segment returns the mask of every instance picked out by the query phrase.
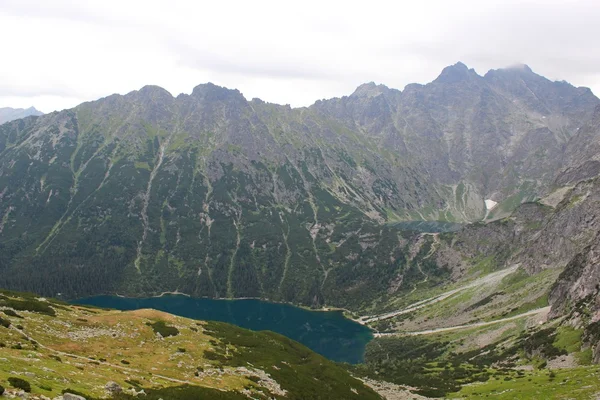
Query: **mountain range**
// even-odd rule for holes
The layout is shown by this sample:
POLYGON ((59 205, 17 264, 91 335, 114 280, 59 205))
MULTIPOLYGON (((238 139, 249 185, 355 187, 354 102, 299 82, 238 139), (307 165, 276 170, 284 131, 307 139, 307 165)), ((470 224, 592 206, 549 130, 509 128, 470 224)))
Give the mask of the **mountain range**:
MULTIPOLYGON (((0 286, 69 298, 101 293, 132 295, 151 294, 177 290, 199 297, 258 297, 317 306, 325 304, 357 309, 368 306, 384 293, 404 293, 423 277, 410 262, 410 243, 419 235, 404 228, 413 221, 467 224, 505 219, 522 203, 538 199, 597 173, 596 157, 598 100, 588 89, 546 79, 525 66, 493 70, 482 76, 460 63, 445 68, 437 79, 426 85, 410 84, 402 91, 371 83, 360 86, 350 96, 317 102, 308 108, 293 108, 247 99, 238 91, 207 84, 197 86, 190 95, 173 96, 163 89, 151 85, 125 95, 114 95, 67 110, 17 120, 0 125, 0 286)), ((442 261, 430 264, 431 286, 461 275, 442 261)))
MULTIPOLYGON (((146 296, 175 291, 197 297, 228 298, 252 297, 316 307, 331 306, 344 308, 348 316, 374 329, 377 337, 368 345, 364 364, 347 368, 381 393, 391 388, 385 381, 419 388, 419 394, 460 397, 520 393, 526 398, 585 397, 598 391, 589 377, 600 372, 588 363, 600 363, 600 289, 598 220, 600 211, 600 100, 588 89, 546 79, 524 65, 490 71, 483 76, 459 62, 444 69, 436 80, 425 85, 410 84, 401 91, 372 83, 361 85, 350 96, 318 101, 310 107, 294 108, 244 98, 241 92, 206 83, 176 97, 154 85, 123 95, 114 95, 54 113, 17 119, 0 125, 0 287, 69 300, 99 294, 146 296), (527 376, 516 366, 531 368, 527 376)), ((133 317, 138 325, 177 317, 156 313, 127 316, 71 307, 50 299, 51 307, 68 323, 88 328, 86 319, 104 318, 94 329, 133 317)), ((39 311, 49 300, 4 291, 0 301, 27 303, 27 332, 37 329, 39 311)), ((350 382, 367 395, 375 394, 329 363, 322 371, 336 375, 335 385, 350 382)), ((301 364, 295 345, 285 342, 283 354, 301 364)), ((235 345, 254 347, 239 330, 235 345)), ((203 330, 219 346, 215 335, 234 328, 203 330)), ((272 388, 265 378, 248 390, 272 388)), ((13 306, 8 315, 13 326, 20 321, 13 306)), ((5 339, 17 347, 13 328, 5 339)), ((98 387, 84 387, 87 392, 100 394, 98 387)), ((262 348, 258 358, 273 356, 262 348)), ((311 371, 305 371, 306 379, 316 379, 311 371)), ((192 323, 177 318, 178 326, 192 323)))
POLYGON ((25 109, 19 108, 15 108, 5 107, 0 109, 0 124, 14 120, 27 117, 32 115, 37 116, 43 115, 43 113, 32 107, 25 109))

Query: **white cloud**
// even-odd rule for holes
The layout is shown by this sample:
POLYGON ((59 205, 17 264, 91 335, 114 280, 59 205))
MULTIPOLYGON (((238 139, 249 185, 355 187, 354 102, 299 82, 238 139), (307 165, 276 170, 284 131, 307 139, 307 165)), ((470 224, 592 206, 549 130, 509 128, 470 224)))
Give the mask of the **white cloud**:
POLYGON ((3 0, 0 4, 0 34, 3 40, 0 68, 0 106, 26 107, 32 104, 46 112, 115 93, 125 93, 148 84, 160 85, 175 95, 181 92, 189 93, 197 84, 209 81, 242 91, 247 98, 258 97, 271 102, 308 105, 318 99, 349 94, 362 82, 373 81, 401 89, 410 82, 425 83, 435 78, 444 66, 462 61, 482 74, 489 69, 521 62, 529 64, 535 71, 552 79, 565 79, 576 85, 588 86, 600 94, 600 58, 596 42, 600 34, 600 8, 595 1, 536 0, 446 1, 397 2, 374 0, 369 2, 335 1, 320 2, 242 1, 199 2, 177 0, 79 1, 3 0))

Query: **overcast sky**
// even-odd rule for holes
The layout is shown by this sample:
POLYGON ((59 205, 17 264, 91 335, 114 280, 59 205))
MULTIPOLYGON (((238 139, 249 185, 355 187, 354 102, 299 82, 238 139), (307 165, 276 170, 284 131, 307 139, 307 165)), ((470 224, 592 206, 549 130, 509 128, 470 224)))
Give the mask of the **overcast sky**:
POLYGON ((436 78, 443 67, 461 60, 482 75, 488 70, 525 62, 536 72, 554 80, 566 80, 577 86, 588 86, 598 95, 600 91, 600 1, 561 0, 377 1, 284 1, 78 0, 0 0, 0 34, 2 38, 0 70, 0 106, 27 107, 32 105, 45 112, 72 107, 82 102, 117 93, 123 94, 149 84, 162 86, 173 94, 188 93, 198 84, 208 82, 239 89, 248 99, 258 97, 266 101, 297 106, 311 105, 315 100, 350 94, 361 83, 372 81, 400 89, 411 82, 426 83, 436 78))

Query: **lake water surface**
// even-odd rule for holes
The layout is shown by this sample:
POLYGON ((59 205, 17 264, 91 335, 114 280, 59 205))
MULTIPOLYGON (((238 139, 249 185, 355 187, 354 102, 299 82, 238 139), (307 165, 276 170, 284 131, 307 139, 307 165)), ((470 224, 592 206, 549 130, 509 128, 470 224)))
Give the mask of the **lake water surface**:
POLYGON ((217 300, 174 295, 167 296, 148 298, 127 298, 115 296, 97 296, 77 300, 75 303, 122 310, 130 310, 150 308, 193 319, 222 321, 253 330, 269 330, 282 334, 303 344, 320 354, 334 361, 353 363, 362 363, 366 344, 374 337, 368 328, 346 318, 338 311, 311 311, 286 304, 273 303, 250 299, 246 300, 217 300))

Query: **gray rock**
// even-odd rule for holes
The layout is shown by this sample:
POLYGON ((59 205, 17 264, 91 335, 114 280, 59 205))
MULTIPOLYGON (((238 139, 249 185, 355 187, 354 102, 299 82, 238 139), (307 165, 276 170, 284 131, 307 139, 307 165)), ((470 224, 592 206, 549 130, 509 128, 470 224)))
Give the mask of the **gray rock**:
POLYGON ((115 382, 111 381, 105 385, 105 389, 111 394, 117 394, 122 392, 122 387, 115 382))
POLYGON ((82 396, 78 395, 69 393, 64 393, 63 396, 63 400, 87 400, 82 396))

